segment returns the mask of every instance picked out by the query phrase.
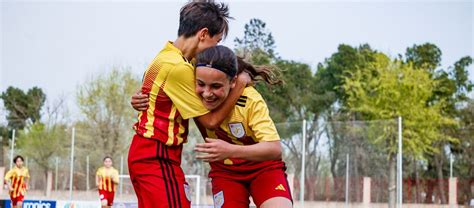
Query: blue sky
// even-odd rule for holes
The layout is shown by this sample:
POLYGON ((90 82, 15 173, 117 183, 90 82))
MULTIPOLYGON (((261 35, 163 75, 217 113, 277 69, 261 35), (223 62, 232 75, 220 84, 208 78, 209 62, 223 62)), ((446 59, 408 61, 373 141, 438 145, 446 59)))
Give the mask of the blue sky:
MULTIPOLYGON (((51 101, 63 95, 68 101, 68 106, 74 112, 76 108, 74 99, 77 86, 95 74, 106 72, 113 66, 130 66, 137 76, 142 74, 146 66, 167 41, 176 39, 179 9, 185 1, 17 1, 5 0, 1 2, 0 19, 0 91, 4 91, 9 85, 26 89, 36 86, 42 87, 51 101)), ((231 15, 236 19, 231 21, 229 37, 222 44, 232 47, 234 38, 243 36, 244 26, 252 18, 259 18, 266 22, 276 41, 277 51, 283 58, 304 62, 314 67, 336 51, 339 44, 343 43, 355 46, 365 43, 370 44, 373 48, 393 56, 404 52, 407 47, 428 42, 436 44, 443 52, 442 61, 443 67, 448 67, 461 57, 474 54, 473 27, 473 1, 275 1, 229 1, 231 15)), ((474 70, 470 66, 470 79, 474 81, 474 70)))

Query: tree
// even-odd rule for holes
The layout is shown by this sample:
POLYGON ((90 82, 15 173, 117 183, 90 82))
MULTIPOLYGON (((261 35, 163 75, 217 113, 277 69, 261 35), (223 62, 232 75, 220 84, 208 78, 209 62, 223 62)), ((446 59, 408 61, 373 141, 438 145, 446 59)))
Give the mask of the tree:
MULTIPOLYGON (((56 103, 47 106, 45 110, 45 122, 37 121, 28 125, 18 133, 18 139, 17 141, 19 152, 27 158, 32 159, 38 166, 44 174, 43 180, 39 183, 47 181, 47 174, 53 167, 53 162, 55 157, 63 157, 70 141, 65 138, 68 138, 66 134, 67 127, 64 120, 65 114, 65 110, 64 99, 60 98, 56 103)), ((39 185, 45 187, 45 194, 47 190, 44 182, 44 184, 39 185)))
MULTIPOLYGON (((421 70, 425 70, 437 83, 434 87, 432 96, 427 103, 428 106, 439 103, 444 103, 442 110, 443 114, 454 119, 459 119, 460 115, 460 110, 458 106, 468 99, 467 94, 472 91, 473 83, 469 81, 467 68, 472 62, 472 58, 468 56, 463 57, 454 63, 454 66, 446 69, 439 68, 441 60, 441 51, 436 45, 429 43, 425 43, 421 45, 415 45, 407 49, 405 62, 413 64, 414 68, 421 70)), ((438 178, 438 189, 442 203, 447 203, 445 191, 442 187, 444 187, 444 176, 447 175, 447 151, 440 151, 439 153, 427 155, 428 161, 428 169, 424 175, 435 176, 438 178)), ((451 148, 457 144, 446 142, 439 142, 435 144, 439 150, 447 147, 451 148)), ((456 127, 454 128, 443 128, 444 134, 454 136, 460 128, 456 127)), ((415 173, 417 178, 418 173, 415 173)), ((458 137, 462 139, 464 137, 458 137)))
POLYGON ((36 87, 29 89, 26 93, 21 89, 10 86, 6 91, 1 94, 0 98, 2 98, 6 109, 8 112, 7 119, 9 127, 15 129, 23 129, 26 125, 27 121, 34 123, 41 119, 41 115, 40 111, 46 99, 46 96, 40 88, 36 87))
MULTIPOLYGON (((425 70, 416 70, 411 64, 404 64, 399 61, 393 61, 383 54, 375 55, 376 61, 365 68, 352 73, 346 78, 343 86, 344 90, 347 94, 347 107, 349 111, 360 113, 364 118, 369 120, 380 119, 391 119, 401 115, 404 121, 403 136, 403 144, 404 154, 416 158, 422 158, 427 154, 432 154, 440 151, 435 144, 442 141, 457 142, 455 138, 445 134, 440 130, 443 128, 457 125, 455 120, 443 114, 442 109, 444 104, 442 101, 432 105, 426 105, 433 94, 434 87, 437 83, 430 78, 430 74, 425 70)), ((397 148, 396 138, 392 131, 388 130, 386 134, 370 138, 374 143, 382 145, 389 156, 390 174, 389 187, 395 186, 395 159, 397 148)), ((391 190, 389 197, 389 206, 394 207, 395 191, 391 190)))
POLYGON ((13 129, 20 130, 24 128, 28 123, 33 123, 40 120, 41 116, 40 112, 43 105, 46 99, 46 96, 40 88, 36 87, 29 89, 26 93, 22 90, 18 88, 10 86, 7 90, 0 95, 0 97, 3 101, 7 114, 6 118, 8 123, 7 122, 7 126, 0 128, 0 136, 4 138, 0 149, 0 165, 4 165, 3 151, 3 147, 8 145, 8 139, 11 138, 12 132, 13 129))
POLYGON ((275 47, 275 42, 271 33, 266 27, 266 23, 259 19, 251 19, 249 23, 245 25, 244 37, 241 39, 237 38, 234 40, 236 48, 240 55, 249 56, 253 56, 261 54, 267 54, 270 59, 277 58, 277 55, 275 51, 276 45, 275 47))
POLYGON ((433 74, 436 68, 440 66, 442 53, 440 49, 435 45, 430 43, 424 43, 426 44, 418 45, 415 44, 411 47, 407 48, 405 55, 406 57, 406 62, 409 62, 413 64, 414 68, 418 68, 427 70, 430 74, 433 74))
POLYGON ((113 158, 118 158, 126 152, 132 136, 132 126, 136 113, 129 105, 130 97, 136 90, 140 83, 139 79, 132 74, 127 68, 114 67, 110 72, 93 77, 79 87, 76 97, 82 117, 75 125, 76 128, 78 156, 85 158, 87 154, 91 157, 92 165, 96 167, 101 164, 102 158, 109 155, 113 158))
POLYGON ((351 74, 363 69, 374 62, 377 51, 373 50, 368 44, 364 44, 357 47, 353 47, 345 44, 338 45, 338 50, 334 53, 322 63, 318 64, 316 72, 313 81, 313 87, 314 95, 311 99, 311 107, 310 111, 317 115, 322 115, 321 117, 325 122, 324 131, 328 138, 329 154, 329 170, 333 178, 333 183, 336 188, 338 187, 338 178, 345 175, 346 163, 346 159, 345 154, 350 154, 351 166, 351 173, 356 179, 360 175, 368 176, 375 175, 373 171, 368 171, 367 165, 373 165, 375 155, 368 153, 367 142, 361 131, 365 127, 355 121, 364 119, 355 113, 347 112, 346 103, 347 95, 343 87, 345 80, 351 74), (366 161, 364 159, 366 155, 370 155, 371 159, 366 161))
POLYGON ((464 203, 467 206, 469 202, 469 199, 472 199, 474 195, 473 191, 471 188, 472 183, 474 174, 474 99, 467 100, 467 105, 460 109, 460 120, 461 124, 460 128, 456 132, 456 136, 462 140, 458 145, 453 146, 452 151, 455 157, 454 170, 457 176, 460 180, 464 180, 466 183, 462 182, 458 183, 461 191, 459 193, 465 196, 459 197, 465 200, 464 203))

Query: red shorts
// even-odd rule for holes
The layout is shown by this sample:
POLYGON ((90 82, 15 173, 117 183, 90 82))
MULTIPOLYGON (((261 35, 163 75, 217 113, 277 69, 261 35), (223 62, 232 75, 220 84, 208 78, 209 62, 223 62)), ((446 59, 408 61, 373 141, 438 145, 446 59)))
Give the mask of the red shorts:
POLYGON ((24 195, 17 195, 19 196, 15 197, 10 196, 11 201, 12 205, 13 206, 17 206, 18 202, 22 203, 24 200, 24 195))
POLYGON ((135 135, 130 147, 128 159, 130 177, 138 199, 138 207, 143 208, 190 208, 190 197, 188 185, 185 180, 184 174, 180 166, 181 159, 182 145, 178 146, 167 146, 158 140, 148 139, 135 135))
POLYGON ((112 206, 114 199, 114 194, 116 193, 112 192, 111 192, 103 190, 99 190, 99 193, 100 201, 102 201, 106 200, 107 202, 107 206, 112 206))
POLYGON ((248 208, 250 203, 249 198, 251 195, 254 202, 258 207, 267 200, 274 197, 284 197, 292 201, 291 194, 284 169, 271 169, 263 171, 250 181, 237 180, 221 177, 212 177, 212 191, 214 195, 214 208, 248 208))

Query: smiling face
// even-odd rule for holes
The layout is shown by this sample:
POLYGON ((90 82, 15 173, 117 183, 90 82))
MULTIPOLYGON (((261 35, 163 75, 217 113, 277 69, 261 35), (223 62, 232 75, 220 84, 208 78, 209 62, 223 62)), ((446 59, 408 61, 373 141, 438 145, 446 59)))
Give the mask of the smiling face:
POLYGON ((231 88, 235 87, 235 78, 231 79, 223 72, 213 68, 203 66, 196 68, 196 91, 201 100, 205 107, 209 110, 213 110, 222 104, 227 97, 231 88))

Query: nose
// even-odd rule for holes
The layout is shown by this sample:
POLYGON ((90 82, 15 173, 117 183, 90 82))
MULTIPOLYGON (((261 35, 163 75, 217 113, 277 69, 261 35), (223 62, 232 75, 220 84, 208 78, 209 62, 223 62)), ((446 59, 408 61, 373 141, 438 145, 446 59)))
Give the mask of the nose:
POLYGON ((208 89, 210 88, 205 88, 202 94, 202 95, 204 98, 208 98, 213 96, 213 93, 208 89))

